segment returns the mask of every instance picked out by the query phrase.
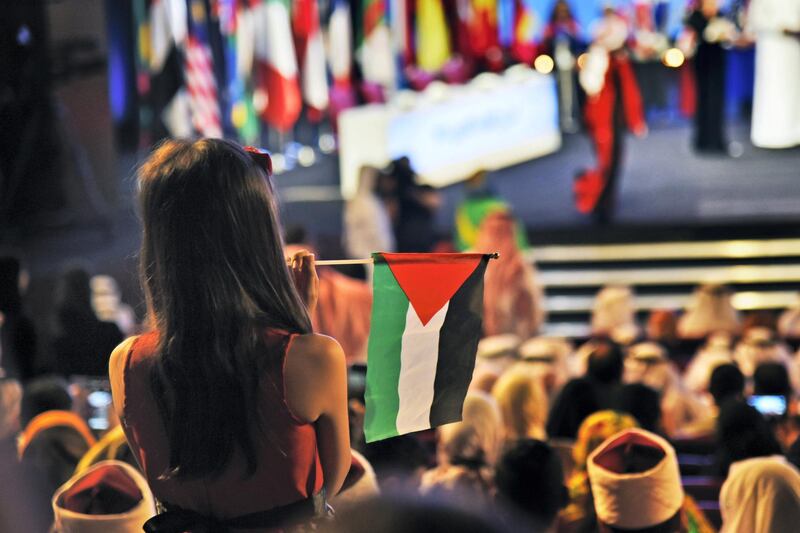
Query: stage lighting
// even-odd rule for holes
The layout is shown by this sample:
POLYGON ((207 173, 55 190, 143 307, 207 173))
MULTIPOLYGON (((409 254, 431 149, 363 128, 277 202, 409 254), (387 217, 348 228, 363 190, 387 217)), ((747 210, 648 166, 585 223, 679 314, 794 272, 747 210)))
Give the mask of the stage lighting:
POLYGON ((685 57, 682 51, 677 48, 670 48, 664 52, 662 59, 663 64, 668 67, 673 68, 678 68, 683 65, 685 61, 685 57))
POLYGON ((284 155, 279 153, 272 153, 271 157, 273 169, 273 175, 277 175, 282 173, 286 170, 286 159, 284 155))
POLYGON ((316 160, 316 156, 314 151, 312 147, 308 146, 303 146, 298 150, 297 157, 298 162, 301 166, 305 167, 309 167, 313 165, 316 160))
POLYGON ((534 62, 534 67, 536 71, 542 74, 548 74, 552 72, 554 68, 554 62, 553 58, 548 55, 543 54, 537 57, 534 62))
POLYGON ((321 152, 325 154, 329 154, 335 151, 336 147, 336 141, 335 136, 329 133, 325 133, 320 135, 318 143, 321 152))

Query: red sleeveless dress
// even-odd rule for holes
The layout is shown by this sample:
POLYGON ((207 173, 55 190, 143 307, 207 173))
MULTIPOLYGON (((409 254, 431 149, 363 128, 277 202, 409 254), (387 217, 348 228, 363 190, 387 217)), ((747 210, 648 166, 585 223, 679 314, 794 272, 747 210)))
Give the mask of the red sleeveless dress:
POLYGON ((245 456, 238 448, 223 473, 214 479, 168 480, 158 479, 168 466, 169 450, 165 428, 150 385, 150 373, 157 356, 158 333, 144 334, 135 340, 126 356, 123 375, 125 384, 122 423, 129 443, 156 498, 163 502, 222 520, 262 511, 306 499, 322 489, 323 477, 314 427, 300 420, 292 414, 285 400, 283 373, 285 358, 294 336, 284 332, 268 331, 264 338, 269 352, 277 355, 261 377, 259 414, 262 430, 255 439, 257 463, 256 471, 248 477, 245 456))

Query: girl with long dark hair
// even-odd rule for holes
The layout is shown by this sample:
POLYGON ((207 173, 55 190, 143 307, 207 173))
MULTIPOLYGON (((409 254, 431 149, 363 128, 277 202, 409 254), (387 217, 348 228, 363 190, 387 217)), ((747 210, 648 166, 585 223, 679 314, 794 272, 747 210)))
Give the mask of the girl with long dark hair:
POLYGON ((265 156, 250 154, 229 141, 205 139, 194 142, 173 140, 163 143, 138 170, 139 201, 144 228, 140 268, 153 331, 122 343, 111 356, 110 373, 114 403, 130 444, 155 495, 168 511, 148 522, 151 531, 267 529, 308 520, 322 513, 325 496, 337 493, 350 466, 344 353, 335 340, 312 333, 308 310, 316 304, 317 282, 313 256, 305 251, 294 255, 287 265, 265 156))

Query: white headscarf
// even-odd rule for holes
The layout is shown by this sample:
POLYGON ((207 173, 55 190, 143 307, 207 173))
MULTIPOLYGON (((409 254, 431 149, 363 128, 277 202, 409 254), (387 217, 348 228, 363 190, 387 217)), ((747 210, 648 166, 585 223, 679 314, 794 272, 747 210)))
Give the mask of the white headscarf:
POLYGON ((800 523, 800 473, 780 456, 773 456, 750 459, 733 463, 727 479, 722 487, 720 495, 720 506, 723 522, 721 533, 796 533, 800 523))

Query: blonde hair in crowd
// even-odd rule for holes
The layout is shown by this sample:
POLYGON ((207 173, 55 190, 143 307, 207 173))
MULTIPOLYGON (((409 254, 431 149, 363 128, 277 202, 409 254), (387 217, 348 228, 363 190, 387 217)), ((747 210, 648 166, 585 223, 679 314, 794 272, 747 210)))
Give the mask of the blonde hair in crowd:
POLYGON ((472 459, 481 454, 487 464, 492 465, 498 457, 501 444, 504 438, 503 419, 498 405, 492 397, 487 394, 477 391, 472 391, 466 397, 464 403, 461 422, 444 425, 439 428, 439 446, 440 462, 450 463, 453 459, 460 458, 472 459))
POLYGON ((513 366, 500 377, 493 388, 492 394, 500 407, 506 429, 508 439, 530 438, 545 439, 545 427, 548 408, 548 402, 544 387, 537 375, 522 363, 513 366))

